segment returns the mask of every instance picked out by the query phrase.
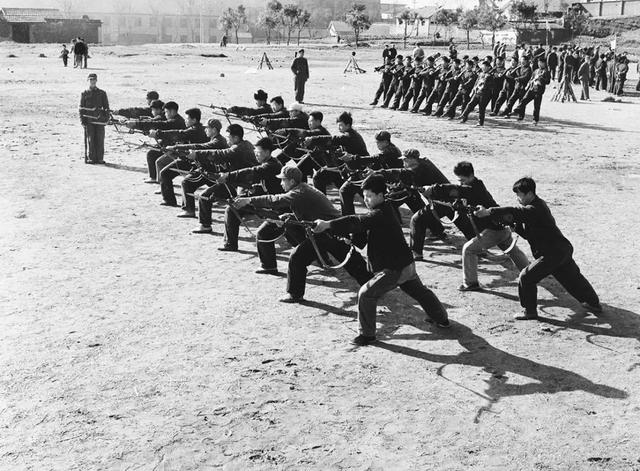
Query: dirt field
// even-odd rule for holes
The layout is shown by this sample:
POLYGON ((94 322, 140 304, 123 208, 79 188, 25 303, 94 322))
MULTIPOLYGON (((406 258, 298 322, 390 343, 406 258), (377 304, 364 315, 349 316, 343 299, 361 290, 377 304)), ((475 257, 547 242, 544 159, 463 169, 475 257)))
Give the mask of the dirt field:
MULTIPOLYGON (((454 163, 468 158, 500 204, 515 204, 510 184, 523 175, 533 176, 566 236, 574 243, 577 263, 600 294, 606 312, 598 317, 588 314, 549 278, 540 290, 542 322, 515 323, 511 317, 518 309, 515 269, 497 259, 480 263, 480 282, 489 288, 481 293, 459 294, 461 237, 428 246, 418 272, 447 306, 454 328, 444 332, 431 328, 412 301, 399 291, 385 297, 379 309, 379 344, 355 350, 348 342, 356 333, 356 284, 344 273, 311 269, 305 307, 280 304, 286 279, 253 274, 259 266, 252 237, 242 229, 241 253, 219 253, 222 211, 217 211, 213 236, 190 234, 197 221, 176 219, 177 210, 160 206, 152 186, 142 184, 145 152, 124 143, 136 138, 107 132, 105 160, 115 166, 86 166, 83 162, 82 131, 76 112, 87 71, 62 68, 55 45, 0 45, 0 99, 5 123, 0 131, 2 178, 0 248, 4 267, 0 293, 0 469, 121 470, 269 469, 366 470, 640 470, 640 272, 638 268, 640 98, 624 96, 622 104, 599 101, 607 95, 594 91, 592 103, 562 104, 548 102, 553 90, 546 91, 540 126, 534 127, 529 113, 525 122, 488 118, 484 128, 447 121, 368 107, 380 76, 371 72, 379 57, 378 50, 361 50, 357 57, 369 74, 343 76, 350 50, 307 48, 311 71, 306 102, 325 113, 328 129, 336 131, 335 115, 348 108, 372 149, 374 131, 387 128, 400 148, 417 147, 451 177, 454 163)), ((91 65, 114 108, 142 104, 146 90, 157 89, 164 100, 175 99, 183 110, 198 103, 249 104, 257 87, 293 101, 293 81, 288 67, 294 50, 267 48, 275 71, 255 71, 263 48, 227 49, 228 60, 200 57, 219 49, 175 46, 93 48, 91 65)), ((288 246, 279 250, 280 270, 286 270, 288 246)))

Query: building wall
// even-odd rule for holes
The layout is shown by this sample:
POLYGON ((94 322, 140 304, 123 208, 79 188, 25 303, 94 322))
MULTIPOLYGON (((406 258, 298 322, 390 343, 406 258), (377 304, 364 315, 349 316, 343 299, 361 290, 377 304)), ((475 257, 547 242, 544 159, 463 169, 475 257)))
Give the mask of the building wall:
POLYGON ((39 23, 31 25, 30 30, 30 43, 68 43, 72 38, 79 37, 83 38, 88 43, 100 43, 100 22, 81 20, 71 20, 65 19, 63 20, 51 20, 46 23, 39 23))
POLYGON ((592 16, 597 17, 601 16, 610 17, 633 16, 640 15, 640 1, 636 0, 621 0, 619 1, 589 1, 581 4, 592 16))

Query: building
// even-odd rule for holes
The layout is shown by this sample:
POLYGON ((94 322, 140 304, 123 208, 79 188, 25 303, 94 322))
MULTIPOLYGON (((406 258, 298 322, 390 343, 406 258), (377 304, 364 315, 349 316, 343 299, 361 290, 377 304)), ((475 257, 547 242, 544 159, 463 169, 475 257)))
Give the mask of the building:
POLYGON ((60 10, 47 8, 0 8, 0 36, 21 43, 65 43, 76 37, 83 37, 87 43, 101 43, 101 28, 102 24, 100 20, 90 19, 86 15, 79 18, 65 18, 60 10))
POLYGON ((590 0, 586 1, 582 1, 579 3, 582 8, 593 17, 598 18, 620 18, 634 16, 640 16, 640 0, 590 0))

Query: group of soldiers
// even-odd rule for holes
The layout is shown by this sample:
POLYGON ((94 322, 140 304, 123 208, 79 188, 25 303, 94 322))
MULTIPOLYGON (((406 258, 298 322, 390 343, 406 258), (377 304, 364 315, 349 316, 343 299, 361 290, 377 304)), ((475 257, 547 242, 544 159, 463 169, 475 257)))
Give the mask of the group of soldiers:
MULTIPOLYGON (((421 283, 414 264, 422 259, 426 239, 440 243, 449 241, 442 219, 456 226, 467 240, 462 249, 463 276, 459 291, 481 291, 477 270, 478 258, 497 245, 520 271, 519 293, 522 310, 515 319, 538 319, 536 283, 551 274, 592 313, 602 311, 598 296, 572 259, 573 248, 557 226, 545 202, 536 195, 535 181, 523 177, 512 186, 520 205, 500 208, 469 162, 461 161, 452 170, 458 181, 452 184, 431 160, 422 157, 417 149, 399 150, 388 130, 375 133, 377 151, 371 155, 363 138, 356 129, 351 114, 343 111, 336 119, 338 132, 332 135, 323 125, 324 117, 321 111, 308 112, 297 102, 286 108, 283 98, 259 90, 254 94, 255 106, 207 107, 214 116, 203 125, 201 108, 190 108, 181 116, 177 102, 160 100, 156 92, 147 93, 147 106, 110 111, 108 123, 147 135, 157 141, 146 154, 149 175, 145 182, 159 185, 163 206, 178 207, 173 180, 182 176, 179 218, 199 218, 199 226, 192 231, 199 234, 212 233, 213 208, 224 209, 224 244, 217 250, 237 253, 240 228, 253 218, 263 219, 255 234, 257 251, 261 264, 256 274, 280 275, 276 255, 276 242, 284 238, 293 248, 288 261, 286 296, 279 301, 290 303, 304 303, 307 268, 314 262, 328 270, 344 269, 358 282, 358 316, 361 332, 352 342, 362 346, 376 341, 376 304, 384 293, 398 287, 417 300, 426 313, 426 319, 443 329, 450 325, 446 310, 434 292, 421 283), (411 212, 409 242, 404 239, 399 208, 405 204, 411 212), (519 248, 513 230, 529 241, 535 259, 531 263, 519 248), (325 195, 332 184, 339 190, 340 209, 325 195), (354 199, 360 194, 369 212, 356 214, 354 199), (252 144, 245 134, 250 132, 258 138, 252 144), (358 250, 367 247, 367 262, 358 250), (222 137, 223 121, 227 121, 226 137, 222 137)), ((490 74, 486 63, 483 74, 490 74)))
POLYGON ((427 57, 421 47, 416 47, 411 54, 403 57, 393 48, 384 47, 383 64, 374 70, 381 73, 381 79, 371 104, 395 110, 405 111, 466 122, 473 111, 478 108, 478 126, 484 125, 487 107, 491 116, 509 117, 515 114, 518 120, 524 120, 527 104, 533 101, 533 124, 539 123, 541 102, 547 85, 556 79, 561 82, 565 76, 569 81, 582 86, 582 99, 589 100, 589 87, 602 88, 613 94, 622 95, 628 69, 628 60, 625 54, 616 55, 614 51, 600 52, 600 48, 581 48, 574 46, 549 47, 518 45, 508 58, 505 45, 497 42, 493 50, 493 55, 482 58, 465 56, 459 58, 454 44, 449 49, 449 57, 437 53, 427 57))

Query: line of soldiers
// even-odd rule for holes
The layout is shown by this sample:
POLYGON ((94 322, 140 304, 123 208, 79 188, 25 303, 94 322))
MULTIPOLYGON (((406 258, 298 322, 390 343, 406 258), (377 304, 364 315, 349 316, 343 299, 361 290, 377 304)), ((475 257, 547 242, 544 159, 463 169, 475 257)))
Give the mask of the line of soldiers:
POLYGON ((376 301, 386 292, 398 286, 422 305, 428 320, 443 329, 451 326, 446 311, 434 292, 425 287, 417 274, 415 263, 423 259, 425 240, 448 241, 442 218, 454 224, 467 240, 462 250, 464 278, 459 291, 481 291, 477 270, 478 257, 494 245, 500 247, 520 271, 519 294, 523 310, 515 319, 537 319, 536 283, 551 274, 589 311, 601 312, 598 296, 572 259, 573 247, 561 233, 545 202, 536 195, 535 181, 524 177, 513 185, 520 207, 499 207, 469 162, 460 162, 452 169, 459 183, 451 183, 431 160, 422 157, 417 149, 400 150, 392 143, 390 133, 382 130, 375 135, 378 152, 371 155, 361 135, 354 129, 352 116, 345 112, 337 117, 338 133, 331 135, 322 124, 324 115, 316 110, 307 114, 299 103, 287 110, 281 97, 275 97, 267 104, 268 95, 260 89, 254 96, 256 106, 223 108, 210 104, 211 112, 228 120, 226 139, 221 136, 221 121, 214 117, 202 126, 200 108, 186 110, 187 119, 180 118, 177 103, 152 100, 146 115, 130 110, 119 110, 123 116, 136 112, 139 117, 126 122, 130 129, 144 132, 158 140, 159 146, 148 153, 149 182, 160 183, 164 206, 177 206, 172 181, 177 175, 182 175, 182 210, 177 217, 200 218, 200 225, 194 233, 212 233, 212 207, 224 207, 224 244, 218 249, 223 252, 237 252, 240 227, 253 217, 263 220, 256 232, 256 246, 261 265, 258 274, 279 275, 275 242, 284 238, 293 248, 288 261, 286 296, 279 301, 290 303, 304 303, 307 269, 314 262, 326 269, 344 269, 359 283, 358 304, 360 334, 352 341, 359 346, 376 341, 376 301), (405 204, 413 213, 410 222, 410 243, 404 239, 399 208, 405 204), (529 241, 535 259, 531 264, 512 237, 512 229, 529 241), (325 194, 331 184, 339 189, 341 210, 337 209, 325 194), (354 197, 361 194, 369 212, 355 214, 354 197), (253 145, 244 137, 247 130, 262 135, 253 145), (367 246, 367 261, 359 250, 367 246))
POLYGON ((524 119, 527 104, 534 101, 533 119, 535 124, 539 123, 542 97, 551 79, 544 54, 532 57, 528 54, 512 57, 507 65, 504 55, 494 57, 488 56, 483 60, 477 57, 464 56, 461 60, 437 54, 425 58, 420 54, 414 54, 415 57, 398 55, 392 60, 387 58, 385 64, 375 69, 383 74, 371 105, 375 106, 382 100, 381 107, 438 117, 446 117, 452 120, 457 117, 462 122, 466 122, 470 114, 478 107, 478 126, 483 126, 487 107, 492 116, 500 115, 508 119, 514 112, 520 121, 524 119))

